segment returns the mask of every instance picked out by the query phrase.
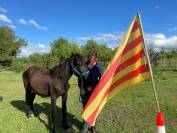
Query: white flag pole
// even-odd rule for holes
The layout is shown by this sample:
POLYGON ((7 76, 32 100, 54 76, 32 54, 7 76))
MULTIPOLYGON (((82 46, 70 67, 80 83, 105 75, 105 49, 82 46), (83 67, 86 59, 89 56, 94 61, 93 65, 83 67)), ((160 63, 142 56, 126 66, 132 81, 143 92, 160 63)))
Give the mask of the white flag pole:
POLYGON ((157 107, 157 111, 160 112, 160 108, 157 95, 156 88, 153 75, 151 66, 149 57, 146 43, 144 38, 144 34, 141 20, 140 13, 139 12, 137 13, 140 21, 140 23, 142 35, 144 46, 145 51, 148 62, 149 67, 150 71, 150 73, 152 84, 153 89, 156 102, 157 107))

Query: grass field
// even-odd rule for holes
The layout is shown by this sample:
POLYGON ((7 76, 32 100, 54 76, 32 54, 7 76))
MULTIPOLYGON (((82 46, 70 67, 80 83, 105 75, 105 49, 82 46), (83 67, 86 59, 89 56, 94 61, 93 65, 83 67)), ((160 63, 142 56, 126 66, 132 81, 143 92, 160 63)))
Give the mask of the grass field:
MULTIPOLYGON (((97 128, 100 133, 151 133, 155 132, 156 128, 155 124, 156 114, 156 108, 152 89, 151 85, 149 81, 145 81, 135 86, 125 90, 120 93, 110 101, 103 110, 99 117, 97 121, 97 128)), ((4 97, 3 101, 0 104, 0 133, 47 133, 49 128, 48 120, 50 115, 50 99, 46 98, 36 97, 34 107, 35 112, 35 116, 31 119, 27 119, 25 112, 26 108, 24 101, 24 90, 22 81, 21 77, 21 73, 17 73, 9 71, 0 71, 0 95, 4 97)), ((166 129, 168 133, 173 133, 177 132, 177 71, 165 71, 156 79, 156 83, 161 109, 164 114, 166 123, 166 129)), ((72 132, 79 132, 82 126, 82 119, 80 114, 82 109, 82 107, 79 101, 79 90, 76 84, 77 80, 74 76, 70 81, 71 88, 70 88, 67 106, 69 115, 68 119, 72 127, 72 132)), ((59 98, 57 102, 57 132, 64 133, 64 132, 61 128, 61 98, 59 98)))

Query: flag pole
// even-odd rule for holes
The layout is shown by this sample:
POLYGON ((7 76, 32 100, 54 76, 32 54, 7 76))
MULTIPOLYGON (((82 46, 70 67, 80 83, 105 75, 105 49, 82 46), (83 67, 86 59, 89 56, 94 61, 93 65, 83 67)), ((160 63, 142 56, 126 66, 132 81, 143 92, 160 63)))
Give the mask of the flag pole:
POLYGON ((142 35, 144 46, 145 51, 147 58, 150 71, 150 73, 152 84, 154 94, 156 102, 157 107, 157 111, 160 112, 160 108, 158 100, 156 88, 153 75, 151 66, 149 57, 146 43, 144 38, 144 34, 142 24, 140 15, 139 11, 137 12, 140 22, 140 23, 142 35))

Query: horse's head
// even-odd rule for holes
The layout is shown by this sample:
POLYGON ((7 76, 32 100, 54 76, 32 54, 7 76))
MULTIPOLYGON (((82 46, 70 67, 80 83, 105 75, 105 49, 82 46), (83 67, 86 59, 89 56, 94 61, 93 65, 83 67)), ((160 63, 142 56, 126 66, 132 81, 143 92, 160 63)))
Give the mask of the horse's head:
POLYGON ((77 53, 73 54, 72 52, 70 59, 70 63, 72 67, 73 72, 77 77, 83 75, 83 76, 88 75, 88 69, 87 65, 86 60, 81 54, 77 53))

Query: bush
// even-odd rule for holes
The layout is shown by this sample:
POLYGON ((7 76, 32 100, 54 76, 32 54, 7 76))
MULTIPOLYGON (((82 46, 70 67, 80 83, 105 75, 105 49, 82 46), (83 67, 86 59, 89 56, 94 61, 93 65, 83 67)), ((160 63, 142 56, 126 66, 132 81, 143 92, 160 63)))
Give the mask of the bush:
POLYGON ((21 72, 27 69, 28 67, 33 65, 33 63, 28 60, 30 59, 26 58, 16 58, 18 59, 14 59, 11 65, 10 70, 18 72, 21 72))

